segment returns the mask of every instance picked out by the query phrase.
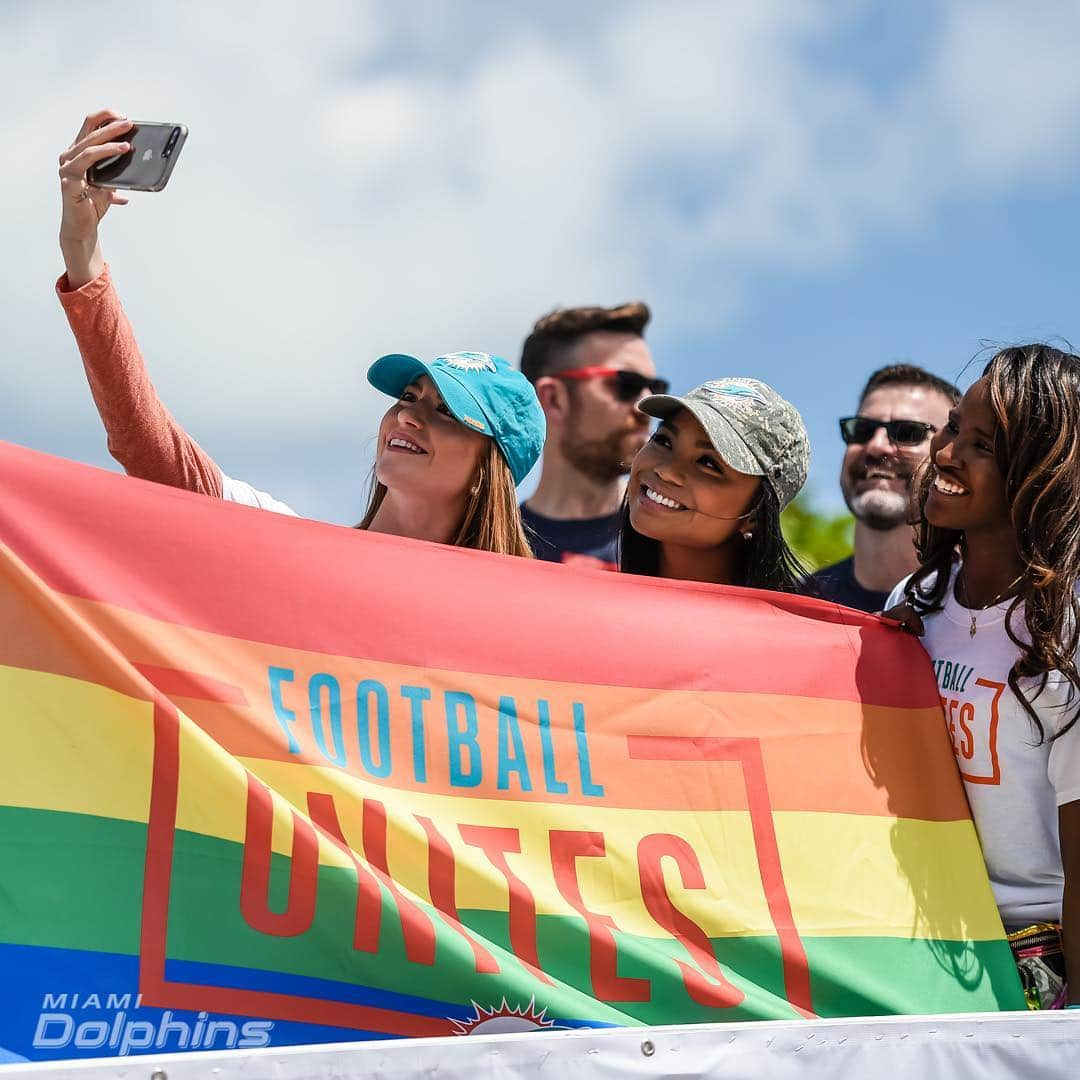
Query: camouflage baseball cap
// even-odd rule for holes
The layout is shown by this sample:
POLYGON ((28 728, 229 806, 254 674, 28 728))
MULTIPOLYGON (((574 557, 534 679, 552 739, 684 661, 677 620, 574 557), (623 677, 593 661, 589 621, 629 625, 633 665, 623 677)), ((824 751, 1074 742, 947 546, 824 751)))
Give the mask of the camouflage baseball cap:
POLYGON ((802 488, 808 473, 810 450, 807 434, 799 411, 768 385, 752 378, 731 377, 707 381, 684 396, 656 395, 645 397, 638 406, 645 414, 666 420, 684 407, 701 423, 717 452, 734 469, 741 473, 763 477, 773 489, 782 509, 790 503, 802 488))

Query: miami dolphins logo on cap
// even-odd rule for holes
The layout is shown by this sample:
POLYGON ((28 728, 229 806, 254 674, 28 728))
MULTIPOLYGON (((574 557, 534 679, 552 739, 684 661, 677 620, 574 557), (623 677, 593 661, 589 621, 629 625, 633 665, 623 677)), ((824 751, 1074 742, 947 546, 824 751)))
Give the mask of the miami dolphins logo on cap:
POLYGON ((767 399, 758 387, 748 380, 730 379, 721 380, 711 380, 702 385, 702 390, 713 396, 734 399, 728 403, 735 405, 742 404, 757 404, 768 408, 769 403, 767 399))
POLYGON ((493 357, 487 353, 467 352, 455 352, 437 358, 437 361, 457 370, 468 372, 484 372, 497 373, 497 366, 493 357))

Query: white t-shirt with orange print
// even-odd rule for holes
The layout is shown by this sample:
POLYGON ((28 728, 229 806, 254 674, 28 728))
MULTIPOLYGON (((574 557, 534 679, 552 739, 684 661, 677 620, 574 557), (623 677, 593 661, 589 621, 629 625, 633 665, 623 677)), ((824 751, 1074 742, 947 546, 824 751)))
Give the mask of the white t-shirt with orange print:
MULTIPOLYGON (((1020 652, 1007 635, 1004 622, 1010 601, 974 613, 958 604, 954 590, 959 563, 954 567, 943 609, 923 617, 925 632, 922 643, 933 663, 946 722, 964 783, 1002 921, 1010 930, 1042 921, 1060 921, 1064 880, 1058 833, 1058 807, 1080 799, 1080 720, 1056 740, 1052 738, 1080 708, 1080 695, 1067 707, 1069 683, 1061 676, 1052 673, 1043 693, 1032 699, 1038 679, 1023 679, 1020 684, 1034 706, 1045 731, 1043 742, 1008 683, 1008 675, 1020 652), (976 634, 971 634, 971 614, 976 618, 976 634)), ((906 580, 894 588, 885 610, 903 601, 906 580)), ((1023 607, 1012 618, 1013 631, 1024 637, 1023 607)))

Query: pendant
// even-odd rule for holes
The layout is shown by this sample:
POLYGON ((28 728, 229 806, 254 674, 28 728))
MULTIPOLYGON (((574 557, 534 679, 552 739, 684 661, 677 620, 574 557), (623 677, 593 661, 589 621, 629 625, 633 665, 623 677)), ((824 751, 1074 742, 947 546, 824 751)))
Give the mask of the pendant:
POLYGON ((976 635, 977 631, 976 617, 974 615, 970 615, 970 620, 969 637, 973 637, 976 635))

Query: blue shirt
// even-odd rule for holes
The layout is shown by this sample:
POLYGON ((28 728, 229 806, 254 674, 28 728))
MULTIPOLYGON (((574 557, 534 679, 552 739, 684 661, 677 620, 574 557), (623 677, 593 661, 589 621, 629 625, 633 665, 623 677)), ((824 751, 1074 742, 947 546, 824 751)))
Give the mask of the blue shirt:
POLYGON ((538 514, 522 504, 520 508, 527 536, 536 557, 542 560, 569 564, 594 565, 598 568, 617 570, 617 547, 620 518, 619 512, 595 518, 577 519, 555 519, 538 514))
POLYGON ((888 591, 877 591, 866 589, 856 580, 854 570, 854 557, 850 556, 846 559, 817 571, 809 576, 809 580, 819 591, 822 598, 866 612, 875 613, 883 610, 889 595, 888 591))

